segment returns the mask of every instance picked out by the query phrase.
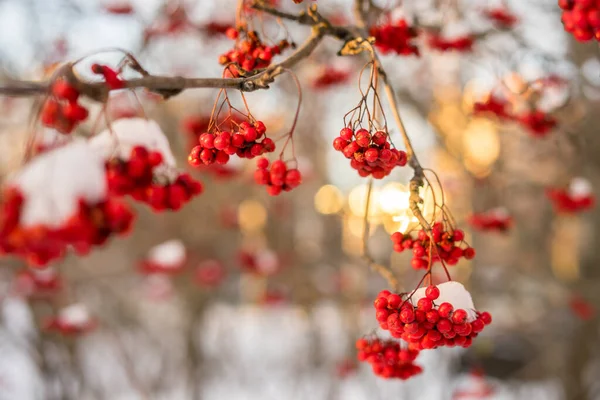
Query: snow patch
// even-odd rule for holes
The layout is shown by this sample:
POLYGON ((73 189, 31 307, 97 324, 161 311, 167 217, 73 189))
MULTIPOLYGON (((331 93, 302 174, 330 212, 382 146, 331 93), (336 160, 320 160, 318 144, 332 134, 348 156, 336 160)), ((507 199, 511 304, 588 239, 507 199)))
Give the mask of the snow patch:
POLYGON ((169 267, 176 268, 186 261, 186 250, 184 244, 179 240, 173 239, 153 247, 148 253, 148 261, 161 265, 163 267, 169 267))
POLYGON ((571 180, 568 190, 570 196, 575 197, 585 197, 589 196, 592 192, 592 187, 590 183, 587 179, 580 177, 576 177, 571 180))
POLYGON ((80 198, 91 204, 99 203, 104 200, 107 194, 104 161, 89 145, 85 140, 76 140, 71 143, 38 156, 9 178, 9 186, 13 186, 20 190, 25 199, 21 215, 21 224, 26 227, 42 224, 51 227, 58 227, 77 212, 80 198))
MULTIPOLYGON (((454 281, 451 281, 436 285, 440 292, 440 297, 434 301, 438 305, 444 302, 447 302, 453 305, 454 309, 464 309, 467 313, 467 321, 471 322, 477 318, 475 307, 470 294, 462 284, 454 281)), ((415 291, 410 300, 411 304, 416 307, 417 304, 420 299, 426 297, 425 293, 427 288, 423 287, 415 291)))
POLYGON ((76 326, 80 327, 85 325, 90 322, 91 317, 88 310, 85 305, 81 304, 73 304, 62 309, 59 313, 58 318, 61 322, 72 326, 76 326))

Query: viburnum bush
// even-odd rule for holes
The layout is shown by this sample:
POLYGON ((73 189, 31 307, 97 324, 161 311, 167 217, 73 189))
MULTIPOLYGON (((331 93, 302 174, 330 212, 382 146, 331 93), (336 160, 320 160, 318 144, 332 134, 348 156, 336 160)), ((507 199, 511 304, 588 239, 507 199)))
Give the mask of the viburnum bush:
MULTIPOLYGON (((377 377, 407 379, 423 372, 415 362, 420 351, 442 347, 468 347, 493 319, 489 313, 476 310, 470 292, 452 278, 448 267, 473 260, 477 251, 466 242, 469 232, 456 228, 468 222, 474 229, 506 231, 514 224, 511 216, 499 207, 454 222, 439 176, 420 162, 410 137, 402 118, 390 70, 401 69, 413 54, 424 64, 431 58, 453 60, 465 53, 474 58, 494 46, 481 42, 494 33, 511 29, 521 20, 506 7, 478 9, 494 28, 483 32, 469 27, 453 33, 449 23, 463 23, 461 13, 425 20, 418 10, 382 9, 371 1, 356 0, 355 22, 325 17, 313 2, 294 13, 276 1, 241 0, 230 20, 195 23, 186 5, 168 5, 144 31, 144 49, 159 38, 177 40, 182 33, 209 34, 212 43, 223 35, 235 44, 214 60, 197 55, 203 67, 213 65, 222 72, 218 78, 153 75, 132 54, 118 49, 123 58, 117 63, 98 63, 92 55, 48 69, 45 79, 0 89, 0 93, 40 96, 23 160, 2 183, 0 195, 0 253, 23 258, 31 269, 20 270, 12 290, 31 299, 74 295, 62 290, 65 282, 57 266, 70 251, 82 256, 116 236, 126 235, 133 229, 137 210, 159 212, 178 211, 205 191, 195 173, 209 168, 216 176, 254 174, 248 179, 273 197, 293 190, 311 177, 300 170, 293 137, 298 121, 314 125, 322 122, 313 110, 300 115, 303 98, 302 71, 293 72, 300 62, 313 57, 322 67, 311 78, 312 89, 325 89, 323 97, 340 93, 354 72, 330 61, 324 39, 333 39, 338 55, 363 60, 358 74, 359 103, 344 115, 328 148, 336 150, 336 160, 348 165, 368 181, 360 252, 366 264, 385 279, 391 290, 381 290, 374 303, 373 318, 393 339, 372 335, 356 340, 357 360, 369 363, 377 377), (140 94, 163 100, 200 88, 219 89, 212 107, 205 100, 192 110, 182 110, 183 121, 173 121, 185 134, 188 173, 176 161, 178 138, 168 129, 172 124, 149 119, 140 94), (370 224, 377 220, 387 229, 396 217, 409 222, 390 231, 394 253, 411 253, 410 265, 421 278, 414 291, 402 291, 393 268, 375 262, 369 248, 370 224), (256 110, 262 101, 245 93, 267 90, 285 77, 294 82, 299 94, 295 112, 284 101, 266 105, 278 118, 263 118, 256 110), (408 182, 406 190, 392 199, 402 215, 383 215, 382 210, 375 210, 373 181, 397 177, 408 182), (296 46, 287 23, 311 28, 305 41, 296 46), (110 107, 118 97, 130 103, 124 113, 114 113, 110 107), (433 199, 431 210, 427 209, 427 194, 433 199), (435 281, 444 272, 445 282, 435 281)), ((550 87, 569 92, 567 81, 549 73, 539 78, 513 88, 503 79, 484 98, 466 103, 474 117, 488 116, 517 124, 538 139, 561 127, 556 116, 564 104, 548 106, 550 87)), ((193 289, 216 288, 226 279, 226 262, 213 255, 202 254, 196 260, 180 239, 173 239, 154 246, 136 264, 152 299, 170 298, 176 285, 191 281, 193 289)), ((272 207, 251 207, 250 218, 227 214, 225 226, 243 231, 245 241, 232 247, 235 260, 247 279, 265 287, 258 299, 261 304, 281 304, 293 298, 289 291, 267 288, 266 281, 283 269, 285 254, 270 248, 266 234, 258 233, 267 219, 283 219, 290 212, 285 197, 272 200, 272 207)), ((581 42, 600 37, 600 2, 592 0, 560 0, 565 28, 581 42)), ((97 324, 85 306, 71 301, 41 325, 50 332, 73 336, 90 332, 97 324)), ((558 213, 574 213, 592 208, 595 199, 588 182, 576 177, 568 188, 548 188, 546 193, 558 213)), ((103 12, 124 16, 136 13, 130 4, 104 4, 103 12)), ((479 152, 464 165, 480 160, 496 141, 476 144, 479 152)), ((197 230, 212 230, 211 221, 197 213, 197 230)), ((419 68, 421 85, 429 84, 430 68, 419 68)), ((315 140, 300 150, 317 152, 320 141, 315 140)), ((478 178, 487 177, 493 164, 487 165, 478 178)), ((351 203, 352 220, 359 214, 351 203)), ((221 210, 230 203, 215 204, 221 210)))

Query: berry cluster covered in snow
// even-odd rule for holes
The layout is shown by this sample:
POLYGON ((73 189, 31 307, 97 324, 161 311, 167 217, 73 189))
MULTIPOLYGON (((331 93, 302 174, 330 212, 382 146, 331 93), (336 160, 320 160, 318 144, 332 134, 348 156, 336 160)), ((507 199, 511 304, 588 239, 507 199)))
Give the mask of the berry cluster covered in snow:
POLYGON ((575 213, 585 211, 591 209, 595 203, 595 197, 592 191, 592 187, 588 180, 580 177, 572 179, 572 180, 567 188, 549 188, 546 192, 553 205, 555 210, 560 213, 575 213))
POLYGON ((47 319, 44 324, 44 328, 46 331, 53 332, 63 335, 79 335, 87 333, 94 329, 96 326, 96 321, 91 316, 87 308, 82 304, 73 304, 60 310, 57 315, 47 319))
POLYGON ((489 313, 476 311, 469 293, 460 283, 451 281, 435 286, 423 287, 408 295, 393 294, 386 290, 380 292, 374 303, 376 311, 376 318, 382 329, 389 330, 393 337, 402 339, 409 343, 409 348, 418 350, 427 349, 432 349, 444 346, 451 347, 457 346, 468 347, 472 344, 472 340, 492 321, 489 313))
POLYGON ((369 362, 375 375, 385 378, 385 379, 394 378, 405 380, 422 372, 422 368, 414 363, 419 353, 419 350, 410 349, 401 347, 400 343, 392 340, 382 340, 378 338, 371 339, 361 338, 356 341, 357 355, 357 359, 362 362, 369 362))
POLYGON ((335 138, 333 145, 334 149, 343 153, 345 157, 351 160, 350 166, 357 171, 361 177, 371 176, 376 179, 381 179, 388 175, 397 166, 404 166, 407 162, 407 157, 405 152, 391 147, 387 132, 381 131, 376 131, 372 133, 365 129, 359 129, 355 131, 349 127, 341 129, 339 137, 335 138))
POLYGON ((202 193, 203 188, 201 184, 186 173, 181 173, 176 169, 175 160, 166 137, 156 122, 138 118, 120 119, 113 123, 111 127, 93 138, 90 143, 106 160, 106 177, 110 193, 119 196, 129 195, 139 201, 149 204, 155 211, 172 210, 177 210, 194 197, 202 193))
POLYGON ((186 248, 181 241, 173 239, 157 245, 150 249, 147 255, 139 264, 139 269, 141 273, 149 275, 152 274, 158 274, 169 275, 178 273, 182 271, 185 265, 187 258, 186 248))
POLYGON ((81 254, 87 253, 92 246, 101 245, 112 235, 127 233, 132 225, 134 215, 126 205, 110 197, 105 182, 104 160, 87 142, 76 140, 64 146, 38 156, 15 175, 10 178, 3 195, 2 210, 0 210, 0 252, 22 256, 33 266, 42 266, 55 259, 61 258, 69 247, 81 254), (48 189, 46 182, 52 182, 52 188, 48 189))
POLYGON ((427 269, 429 265, 441 260, 446 264, 451 265, 456 265, 461 257, 470 260, 475 256, 475 250, 464 243, 464 232, 458 228, 453 230, 444 228, 443 223, 437 222, 431 228, 431 238, 425 230, 419 230, 416 235, 410 233, 404 234, 396 232, 390 236, 394 244, 394 251, 401 252, 412 248, 413 255, 411 266, 415 269, 427 269))

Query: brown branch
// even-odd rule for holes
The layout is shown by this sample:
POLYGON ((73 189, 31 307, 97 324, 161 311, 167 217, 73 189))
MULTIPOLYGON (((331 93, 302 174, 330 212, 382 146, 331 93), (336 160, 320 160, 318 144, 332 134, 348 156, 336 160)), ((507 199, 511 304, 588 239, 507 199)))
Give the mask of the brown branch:
MULTIPOLYGON (((206 88, 216 88, 235 89, 247 92, 268 88, 270 83, 286 69, 291 68, 310 55, 321 41, 325 34, 330 33, 326 24, 318 24, 313 26, 313 31, 311 35, 298 49, 285 59, 250 77, 226 79, 218 78, 192 78, 150 75, 124 81, 125 88, 129 89, 144 88, 167 97, 173 96, 187 89, 206 88)), ((52 78, 47 81, 37 82, 19 81, 5 87, 0 87, 0 95, 21 96, 43 95, 48 92, 51 82, 58 76, 63 76, 70 82, 84 95, 92 99, 103 102, 106 100, 111 89, 103 82, 87 82, 80 79, 73 70, 73 64, 66 64, 60 69, 61 73, 54 74, 52 78)))

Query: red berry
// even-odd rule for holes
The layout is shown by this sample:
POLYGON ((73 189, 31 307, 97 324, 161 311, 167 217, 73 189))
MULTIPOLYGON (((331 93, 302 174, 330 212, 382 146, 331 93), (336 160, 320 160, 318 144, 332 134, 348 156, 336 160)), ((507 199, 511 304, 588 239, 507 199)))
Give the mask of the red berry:
POLYGON ((440 291, 438 287, 432 285, 432 286, 427 287, 426 291, 425 292, 427 298, 431 300, 435 300, 439 297, 440 293, 440 291))
POLYGON ((417 304, 418 310, 425 312, 425 313, 431 310, 433 306, 432 301, 432 300, 426 297, 424 297, 418 300, 417 304))
POLYGON ((61 79, 54 82, 52 86, 52 94, 58 98, 66 100, 70 102, 75 102, 79 96, 79 92, 70 84, 64 80, 61 79))
POLYGON ((394 309, 398 308, 402 302, 402 298, 397 294, 390 294, 387 298, 388 303, 388 307, 394 309))
POLYGON ((453 311, 453 307, 450 303, 444 302, 438 308, 438 312, 441 318, 448 318, 453 311))
POLYGON ((463 253, 464 257, 469 260, 473 259, 475 256, 475 249, 471 248, 473 247, 469 247, 465 249, 464 248, 463 253))
POLYGON ((487 325, 491 324, 492 320, 492 317, 490 313, 488 312, 483 312, 482 314, 481 312, 480 318, 485 325, 487 325))
POLYGON ((453 312, 451 320, 452 319, 453 324, 461 324, 465 322, 467 318, 467 314, 465 310, 461 309, 458 309, 453 312))

